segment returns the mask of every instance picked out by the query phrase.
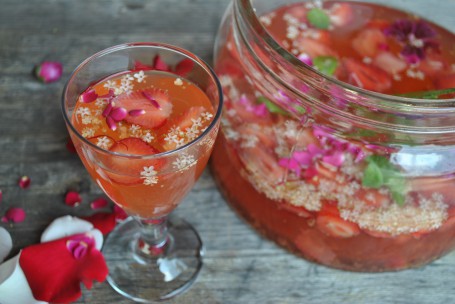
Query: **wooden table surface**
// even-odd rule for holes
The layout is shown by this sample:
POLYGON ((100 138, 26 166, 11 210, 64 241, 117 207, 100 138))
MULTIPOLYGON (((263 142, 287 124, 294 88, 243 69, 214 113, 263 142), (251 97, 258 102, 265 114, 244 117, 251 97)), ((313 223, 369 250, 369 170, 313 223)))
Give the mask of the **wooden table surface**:
MULTIPOLYGON (((87 203, 103 194, 90 179, 77 156, 68 152, 65 146, 67 134, 60 110, 61 92, 70 72, 84 59, 95 52, 115 44, 137 41, 160 41, 175 44, 188 49, 210 62, 215 34, 228 0, 104 0, 100 1, 80 0, 46 0, 36 1, 0 0, 0 188, 3 192, 3 200, 0 206, 0 216, 11 206, 23 207, 27 213, 26 221, 11 226, 1 223, 13 236, 15 254, 23 247, 38 242, 41 232, 54 218, 68 214, 84 216, 92 213, 87 203), (56 60, 64 63, 64 75, 59 82, 47 85, 37 82, 31 75, 32 66, 43 60, 56 60), (77 188, 82 194, 85 203, 75 209, 63 204, 64 193, 70 188, 77 188), (22 191, 16 181, 23 175, 31 176, 31 187, 22 191)), ((394 273, 371 274, 343 272, 312 264, 285 251, 271 242, 261 237, 233 212, 220 195, 209 172, 206 171, 194 189, 175 212, 196 226, 206 246, 205 264, 195 285, 187 293, 169 302, 174 303, 391 303, 455 303, 455 254, 451 254, 425 267, 394 273)), ((91 291, 86 291, 78 303, 131 303, 112 290, 107 283, 96 284, 91 291)), ((454 9, 454 0, 442 2, 449 3, 454 9)))

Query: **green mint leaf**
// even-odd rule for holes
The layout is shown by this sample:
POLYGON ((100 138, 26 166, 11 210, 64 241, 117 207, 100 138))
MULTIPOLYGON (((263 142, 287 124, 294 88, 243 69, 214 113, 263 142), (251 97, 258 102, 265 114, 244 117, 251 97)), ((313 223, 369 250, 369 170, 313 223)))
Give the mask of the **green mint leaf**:
POLYGON ((455 88, 448 88, 450 89, 437 90, 427 91, 423 91, 400 94, 399 96, 412 98, 427 99, 441 99, 439 98, 443 95, 454 93, 455 93, 455 88))
POLYGON ((330 19, 326 12, 323 10, 319 8, 312 8, 307 14, 307 18, 310 24, 315 27, 321 29, 328 29, 330 25, 330 19))
POLYGON ((407 186, 406 181, 397 168, 391 163, 389 159, 384 156, 376 155, 370 155, 365 160, 368 164, 364 171, 362 182, 363 187, 375 188, 379 188, 383 186, 388 188, 394 201, 401 206, 405 203, 405 195, 407 192, 407 186))
POLYGON ((399 205, 399 206, 403 206, 405 202, 405 197, 404 193, 397 191, 392 191, 391 193, 393 200, 394 198, 395 203, 399 205))
POLYGON ((284 115, 288 115, 288 113, 280 107, 264 96, 261 96, 256 99, 256 103, 261 104, 265 104, 265 105, 271 114, 272 113, 284 115))
POLYGON ((363 186, 371 188, 379 188, 383 185, 384 181, 383 176, 381 169, 376 163, 372 162, 370 162, 366 168, 363 175, 362 184, 363 186))
POLYGON ((335 57, 331 56, 318 56, 313 59, 313 65, 322 73, 329 76, 332 76, 335 72, 339 64, 338 60, 335 57))

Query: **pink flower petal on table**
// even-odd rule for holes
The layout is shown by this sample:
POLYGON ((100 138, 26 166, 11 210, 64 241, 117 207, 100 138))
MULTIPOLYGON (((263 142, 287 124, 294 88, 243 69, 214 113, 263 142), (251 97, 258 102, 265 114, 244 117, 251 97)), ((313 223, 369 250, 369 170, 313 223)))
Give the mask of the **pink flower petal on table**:
POLYGON ((89 89, 89 90, 84 92, 81 96, 81 101, 84 103, 90 103, 94 101, 98 98, 98 94, 96 93, 94 89, 89 89))
MULTIPOLYGON (((94 242, 87 242, 85 249, 77 245, 68 246, 68 241, 72 242, 79 237, 71 236, 52 241, 30 246, 23 249, 20 258, 19 263, 28 281, 34 296, 38 300, 55 303, 70 303, 77 300, 81 295, 81 282, 90 289, 94 280, 101 282, 107 278, 108 270, 104 258, 100 251, 96 248, 94 242), (68 247, 74 249, 71 252, 68 247)), ((85 238, 81 237, 80 242, 85 238)))
POLYGON ((3 217, 1 218, 2 222, 9 223, 19 223, 25 220, 26 215, 25 211, 21 208, 15 207, 13 207, 8 209, 3 217))
POLYGON ((31 180, 28 176, 23 176, 19 179, 18 183, 21 188, 24 189, 28 188, 30 186, 31 180))
POLYGON ((90 248, 94 246, 95 242, 92 236, 91 236, 87 234, 80 234, 78 235, 74 235, 69 238, 66 243, 67 248, 73 256, 74 258, 78 260, 84 257, 87 253, 90 248))
POLYGON ((91 202, 90 207, 93 209, 97 209, 106 207, 108 205, 108 201, 104 198, 99 198, 91 202))
POLYGON ((109 117, 111 117, 117 122, 121 121, 127 116, 128 112, 125 108, 121 107, 114 107, 110 113, 109 112, 109 117))
POLYGON ((82 199, 79 193, 75 191, 68 191, 65 196, 65 204, 72 207, 77 207, 82 201, 82 199))
MULTIPOLYGON (((13 245, 11 236, 8 231, 4 228, 0 226, 0 263, 8 256, 11 250, 13 245)), ((1 278, 1 273, 0 276, 1 278)))
POLYGON ((57 62, 50 61, 47 61, 43 62, 35 68, 35 76, 40 80, 45 83, 55 82, 56 81, 60 79, 63 71, 63 67, 61 63, 57 62))
POLYGON ((19 264, 20 254, 19 254, 0 265, 0 303, 5 304, 16 304, 20 303, 33 304, 46 304, 49 302, 44 302, 36 300, 33 295, 30 287, 26 277, 22 269, 19 264))
POLYGON ((128 115, 135 117, 142 115, 146 113, 146 111, 142 109, 133 109, 135 110, 130 110, 128 113, 128 115))

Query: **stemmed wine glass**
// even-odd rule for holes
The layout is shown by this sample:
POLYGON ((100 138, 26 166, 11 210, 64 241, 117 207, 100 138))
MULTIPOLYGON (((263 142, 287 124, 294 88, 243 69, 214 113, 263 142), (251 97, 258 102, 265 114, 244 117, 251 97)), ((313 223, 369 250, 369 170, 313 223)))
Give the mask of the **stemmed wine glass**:
MULTIPOLYGON (((117 292, 134 301, 144 303, 171 298, 188 289, 195 280, 202 266, 203 244, 196 230, 184 220, 169 216, 191 189, 204 169, 209 157, 218 131, 222 104, 222 93, 218 79, 210 67, 202 60, 190 52, 177 47, 160 43, 132 43, 115 46, 97 53, 85 60, 75 69, 65 87, 62 102, 63 115, 71 137, 81 160, 93 179, 113 202, 123 208, 130 217, 115 228, 108 237, 102 250, 109 269, 108 282, 117 292), (178 102, 188 107, 203 95, 212 111, 204 114, 208 124, 205 128, 193 133, 188 142, 174 140, 167 151, 145 150, 146 153, 136 153, 138 139, 120 140, 106 136, 114 143, 110 147, 101 145, 98 137, 85 134, 80 129, 78 123, 77 105, 86 90, 116 75, 124 74, 153 78, 155 73, 160 77, 175 77, 175 89, 182 86, 188 92, 178 102), (175 68, 180 62, 180 72, 175 68), (197 99, 191 92, 199 94, 197 99)), ((162 127, 154 130, 157 141, 180 135, 175 129, 162 127), (161 129, 174 132, 173 135, 160 134, 161 129)), ((111 90, 104 96, 97 96, 105 107, 110 106, 114 108, 117 100, 111 90)), ((122 126, 118 118, 113 120, 106 119, 107 125, 100 124, 107 133, 122 126)), ((161 110, 159 97, 149 100, 161 110)), ((170 96, 174 87, 170 86, 167 91, 170 96)), ((130 92, 123 92, 126 97, 134 95, 130 92)), ((134 115, 143 114, 136 111, 134 115)), ((104 107, 103 116, 107 113, 104 107)))

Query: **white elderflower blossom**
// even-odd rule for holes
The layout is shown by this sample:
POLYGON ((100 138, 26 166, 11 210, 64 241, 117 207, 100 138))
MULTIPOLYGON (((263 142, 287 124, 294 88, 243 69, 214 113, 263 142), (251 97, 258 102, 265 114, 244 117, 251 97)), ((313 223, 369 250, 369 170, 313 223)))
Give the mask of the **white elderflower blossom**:
POLYGON ((197 162, 197 161, 193 155, 184 154, 179 157, 172 163, 175 169, 182 170, 188 170, 188 169, 198 163, 197 162))
POLYGON ((101 137, 99 137, 96 144, 97 146, 103 149, 108 149, 110 145, 111 142, 109 138, 105 136, 101 137))
POLYGON ((143 183, 146 185, 153 185, 158 183, 157 171, 155 171, 154 166, 149 166, 151 167, 144 167, 142 172, 140 174, 142 179, 144 179, 143 183))
POLYGON ((143 82, 146 77, 143 70, 139 71, 139 72, 134 74, 134 78, 136 78, 138 83, 139 83, 143 82))
POLYGON ((155 138, 151 133, 147 131, 142 137, 142 141, 143 140, 148 143, 151 143, 155 138))

